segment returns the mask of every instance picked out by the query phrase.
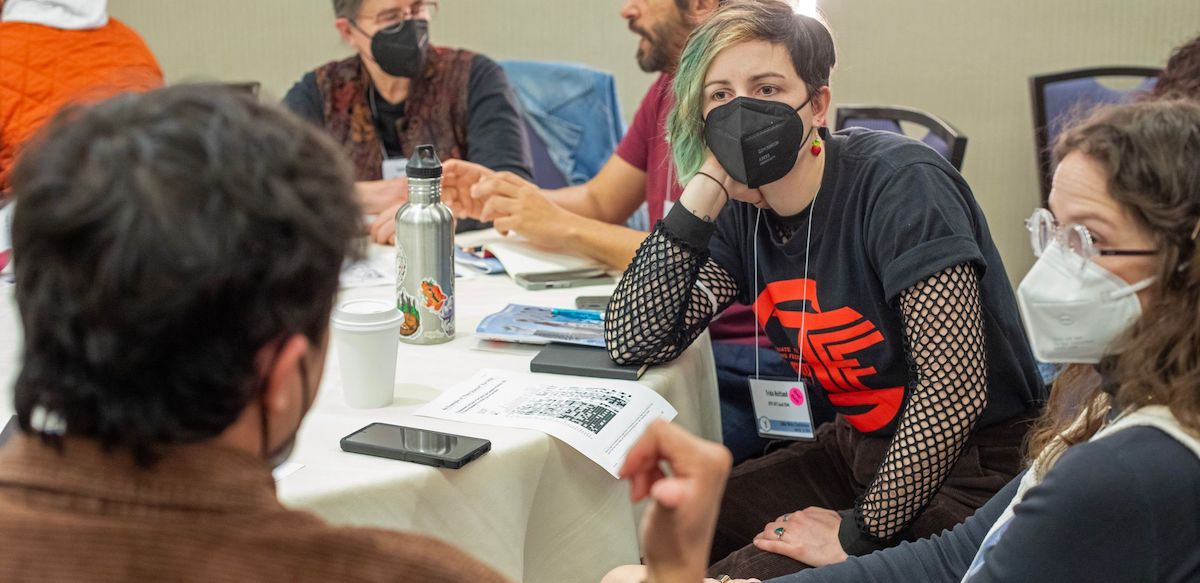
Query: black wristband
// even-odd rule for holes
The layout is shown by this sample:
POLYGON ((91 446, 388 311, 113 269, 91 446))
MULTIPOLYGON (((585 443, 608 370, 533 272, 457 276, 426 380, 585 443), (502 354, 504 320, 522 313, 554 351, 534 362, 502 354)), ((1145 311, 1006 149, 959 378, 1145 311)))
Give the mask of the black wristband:
POLYGON ((725 196, 725 202, 726 204, 732 199, 727 189, 722 182, 713 176, 705 172, 701 171, 697 171, 697 175, 705 176, 713 181, 718 184, 725 196))

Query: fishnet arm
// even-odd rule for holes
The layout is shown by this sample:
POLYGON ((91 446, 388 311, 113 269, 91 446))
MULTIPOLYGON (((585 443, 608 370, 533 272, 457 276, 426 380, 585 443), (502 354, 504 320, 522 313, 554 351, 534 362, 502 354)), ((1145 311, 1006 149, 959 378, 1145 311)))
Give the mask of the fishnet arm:
POLYGON ((902 292, 899 299, 915 382, 908 402, 890 446, 875 478, 855 506, 855 517, 859 530, 875 541, 888 541, 897 535, 919 514, 935 495, 955 464, 987 402, 987 371, 982 312, 977 275, 969 264, 960 264, 940 272, 902 292))
POLYGON ((708 325, 713 317, 732 303, 738 295, 738 284, 727 271, 712 261, 706 248, 700 248, 672 235, 661 222, 652 234, 642 243, 611 298, 604 323, 606 345, 614 361, 621 364, 656 364, 669 361, 679 356, 708 325))

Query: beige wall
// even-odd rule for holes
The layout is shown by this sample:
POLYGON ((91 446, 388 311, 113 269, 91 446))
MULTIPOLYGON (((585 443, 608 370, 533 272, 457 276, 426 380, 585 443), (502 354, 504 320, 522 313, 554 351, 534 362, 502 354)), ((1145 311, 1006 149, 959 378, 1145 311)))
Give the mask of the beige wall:
MULTIPOLYGON (((833 81, 835 103, 904 104, 931 111, 951 121, 970 138, 964 172, 987 214, 1012 279, 1018 280, 1032 262, 1021 221, 1038 202, 1027 78, 1030 74, 1091 65, 1120 64, 1162 65, 1170 48, 1200 32, 1200 2, 1191 0, 819 0, 839 40, 840 64, 833 81)), ((111 13, 139 29, 159 58, 169 79, 261 80, 267 97, 279 98, 306 69, 347 52, 334 32, 328 0, 109 0, 111 13)), ((442 11, 433 25, 433 42, 472 48, 496 58, 533 58, 578 61, 615 73, 626 119, 630 117, 653 76, 642 73, 634 62, 635 39, 618 16, 620 0, 441 0, 442 11)))
MULTIPOLYGON (((324 62, 350 54, 350 49, 342 44, 334 27, 331 0, 109 0, 110 13, 131 25, 142 34, 159 59, 170 83, 186 80, 256 80, 263 83, 265 96, 279 99, 303 73, 324 62)), ((469 48, 497 59, 544 59, 582 62, 615 74, 624 115, 629 119, 654 76, 642 72, 635 64, 636 38, 619 16, 619 0, 440 0, 441 10, 431 26, 431 40, 436 44, 469 48)))

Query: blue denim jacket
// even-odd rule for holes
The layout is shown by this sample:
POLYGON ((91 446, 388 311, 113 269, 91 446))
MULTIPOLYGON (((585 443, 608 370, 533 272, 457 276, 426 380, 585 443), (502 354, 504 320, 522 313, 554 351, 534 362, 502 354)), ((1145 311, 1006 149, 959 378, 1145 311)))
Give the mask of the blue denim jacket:
POLYGON ((625 131, 617 99, 613 75, 578 64, 543 61, 508 60, 500 62, 525 111, 526 121, 544 142, 550 158, 571 185, 583 183, 593 177, 614 152, 625 131))

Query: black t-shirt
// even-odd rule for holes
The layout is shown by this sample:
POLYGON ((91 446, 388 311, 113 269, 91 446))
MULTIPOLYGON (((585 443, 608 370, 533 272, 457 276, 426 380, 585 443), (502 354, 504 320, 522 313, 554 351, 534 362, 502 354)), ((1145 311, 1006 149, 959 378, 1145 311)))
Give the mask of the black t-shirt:
POLYGON ((813 203, 799 215, 783 219, 770 210, 762 210, 757 239, 758 288, 754 287, 754 237, 757 208, 735 201, 720 214, 710 248, 712 258, 738 281, 741 303, 757 305, 758 317, 771 341, 795 368, 799 360, 797 341, 802 324, 806 335, 802 373, 809 385, 823 389, 837 410, 861 432, 891 434, 915 380, 906 351, 903 318, 896 301, 901 292, 945 269, 964 263, 974 266, 979 277, 988 370, 988 403, 979 424, 983 427, 1026 414, 1044 399, 1044 392, 999 253, 992 240, 984 217, 965 181, 941 156, 921 143, 896 134, 854 128, 828 136, 823 183, 813 203), (811 244, 805 280, 806 239, 811 218, 811 244))
MULTIPOLYGON (((497 171, 509 171, 529 180, 532 176, 532 158, 524 137, 524 123, 521 117, 521 110, 501 67, 486 56, 478 54, 472 60, 468 83, 467 160, 497 171)), ((319 126, 324 126, 324 103, 313 72, 309 72, 289 90, 283 102, 288 109, 319 126)), ((405 102, 392 104, 375 94, 375 124, 389 158, 406 157, 412 153, 402 148, 396 122, 404 118, 405 102)))

